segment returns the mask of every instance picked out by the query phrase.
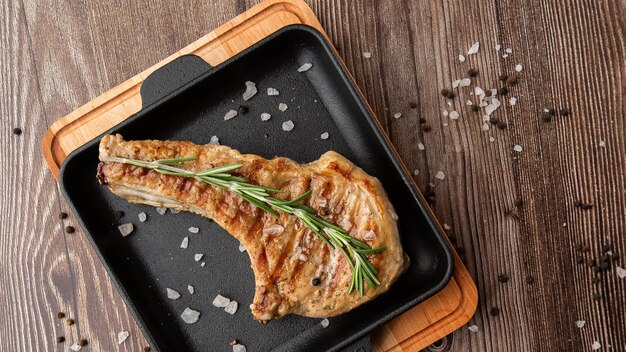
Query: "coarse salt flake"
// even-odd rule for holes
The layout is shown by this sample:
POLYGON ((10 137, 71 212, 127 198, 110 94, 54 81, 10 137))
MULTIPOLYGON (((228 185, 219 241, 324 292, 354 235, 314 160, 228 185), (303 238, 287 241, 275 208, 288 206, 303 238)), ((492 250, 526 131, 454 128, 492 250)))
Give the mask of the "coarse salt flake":
POLYGON ((320 323, 323 328, 325 328, 329 326, 329 320, 325 318, 326 319, 323 319, 320 323))
POLYGON ((509 102, 511 106, 515 106, 517 102, 517 98, 515 97, 511 97, 509 100, 509 102))
POLYGON ((449 111, 445 110, 443 110, 442 115, 445 116, 449 116, 449 111))
POLYGON ((199 232, 199 228, 195 227, 189 227, 188 231, 191 233, 196 234, 199 232))
POLYGON ((117 337, 117 342, 118 344, 122 344, 129 336, 129 332, 127 331, 120 331, 122 332, 118 332, 117 337))
POLYGON ((125 237, 132 233, 134 229, 134 225, 131 223, 124 223, 126 224, 119 225, 118 228, 119 232, 125 237))
POLYGON ((195 254, 194 257, 195 261, 197 262, 201 260, 203 256, 203 254, 195 254))
POLYGON ((576 320, 576 325, 578 329, 583 328, 586 322, 587 321, 582 320, 578 320, 577 322, 576 320))
POLYGON ((261 115, 260 116, 262 121, 268 121, 271 117, 272 116, 268 113, 261 113, 261 115))
POLYGON ((470 85, 471 83, 471 79, 469 78, 462 78, 464 79, 460 80, 459 87, 465 87, 470 85))
POLYGON ((236 110, 232 110, 231 108, 224 116, 224 120, 226 121, 229 120, 233 118, 238 114, 236 110))
POLYGON ((234 344, 232 350, 234 352, 247 352, 246 347, 244 345, 238 344, 234 344))
POLYGON ((225 311, 226 312, 232 315, 235 314, 238 308, 238 304, 237 301, 231 300, 224 309, 225 311))
POLYGON ((280 94, 278 90, 274 88, 270 88, 272 87, 268 88, 267 89, 267 95, 270 96, 278 96, 280 94))
POLYGON ((240 243, 239 246, 239 251, 241 252, 245 252, 246 250, 244 246, 242 246, 244 245, 240 243))
POLYGON ((167 209, 168 208, 162 207, 157 207, 156 210, 158 214, 163 215, 166 213, 167 209))
POLYGON ((515 67, 515 71, 517 72, 521 72, 523 68, 523 65, 521 64, 517 64, 515 67))
POLYGON ((394 118, 399 119, 402 115, 403 114, 399 112, 394 114, 394 118))
POLYGON ((472 101, 468 99, 466 102, 466 105, 473 105, 473 102, 472 101))
POLYGON ((451 230, 452 228, 449 224, 445 223, 444 222, 443 226, 445 230, 451 230))
POLYGON ((246 87, 246 90, 243 95, 243 100, 246 101, 247 101, 253 97, 257 92, 256 84, 255 83, 250 81, 246 81, 245 83, 246 87))
POLYGON ((283 112, 287 110, 288 108, 288 106, 284 103, 279 103, 279 107, 278 105, 279 110, 283 112))
POLYGON ((508 54, 504 54, 503 53, 502 58, 508 58, 509 55, 508 54))
POLYGON ((185 323, 190 324, 192 324, 198 321, 200 316, 200 312, 194 310, 188 307, 182 312, 181 317, 185 323))
POLYGON ((264 227, 262 231, 262 232, 267 235, 279 235, 283 233, 284 232, 284 228, 282 225, 278 224, 270 224, 265 226, 264 227))
POLYGON ((203 261, 200 266, 203 267, 206 265, 205 261, 204 263, 203 261))
POLYGON ((441 171, 440 171, 436 174, 435 178, 439 179, 440 180, 444 180, 445 178, 445 174, 441 171))
POLYGON ((597 350, 601 348, 602 347, 600 342, 598 341, 594 341, 591 347, 592 347, 593 350, 597 350))
POLYGON ((470 48, 467 53, 469 55, 476 54, 479 50, 480 45, 479 42, 475 42, 470 48))
POLYGON ((374 231, 370 230, 365 233, 364 232, 363 239, 366 240, 374 240, 376 239, 376 235, 374 231))
POLYGON ((464 55, 460 54, 458 57, 458 58, 460 62, 464 62, 466 59, 464 55))
POLYGON ((513 148, 513 150, 517 152, 521 152, 523 149, 524 148, 520 145, 515 145, 513 148))
POLYGON ((418 142, 418 149, 421 150, 425 150, 425 146, 424 144, 420 142, 419 144, 418 142))
POLYGON ((462 80, 454 80, 452 83, 452 88, 456 88, 460 86, 459 85, 461 81, 462 80))
POLYGON ((484 124, 483 122, 482 129, 483 131, 487 131, 491 128, 490 127, 489 123, 485 122, 484 124))
POLYGON ((506 53, 511 54, 512 54, 512 49, 510 48, 506 48, 505 51, 506 53))
POLYGON ((478 326, 476 325, 472 325, 468 327, 468 330, 472 332, 478 332, 479 330, 478 326))
POLYGON ((450 111, 449 117, 454 120, 457 120, 459 117, 459 113, 456 111, 452 111, 451 113, 450 111))
POLYGON ((190 294, 194 294, 195 293, 195 289, 192 285, 188 285, 187 288, 190 294))
POLYGON ((138 218, 140 222, 145 222, 147 219, 147 214, 144 212, 142 212, 138 214, 138 218))
POLYGON ((180 297, 180 293, 175 290, 174 290, 170 288, 166 288, 167 296, 170 299, 175 300, 179 298, 180 297))
POLYGON ((302 73, 308 71, 312 66, 312 64, 310 63, 305 63, 299 67, 297 71, 302 73))
POLYGON ((188 247, 189 239, 188 237, 184 237, 182 241, 181 240, 180 248, 185 249, 189 248, 188 247))
POLYGON ((215 307, 221 308, 225 308, 230 302, 230 299, 227 298, 219 294, 215 297, 215 298, 212 303, 215 307))
POLYGON ((294 129, 294 125, 293 121, 289 120, 284 122, 283 122, 282 126, 282 130, 288 132, 294 129))
POLYGON ((606 147, 606 142, 604 141, 600 141, 599 144, 599 146, 603 148, 606 147))
POLYGON ((369 52, 363 52, 363 57, 367 59, 371 58, 372 54, 369 52))
POLYGON ((626 276, 626 269, 625 269, 621 267, 617 266, 616 269, 617 276, 621 279, 624 279, 626 276))
POLYGON ((323 140, 325 140, 329 138, 329 133, 327 132, 325 132, 321 134, 320 138, 323 140))
POLYGON ((75 343, 69 348, 72 349, 74 351, 78 351, 83 347, 81 346, 76 343, 75 343))
POLYGON ((172 208, 169 209, 172 214, 177 214, 181 212, 181 210, 179 209, 170 209, 172 208))
POLYGON ((414 175, 418 176, 420 172, 420 170, 419 169, 415 169, 413 172, 414 175))
POLYGON ((495 138, 493 137, 491 137, 489 138, 490 142, 495 142, 495 138))
POLYGON ((219 138, 215 135, 211 137, 210 140, 209 144, 215 145, 219 145, 219 138))
POLYGON ((501 49, 501 45, 500 44, 496 44, 495 47, 496 51, 499 51, 501 49))

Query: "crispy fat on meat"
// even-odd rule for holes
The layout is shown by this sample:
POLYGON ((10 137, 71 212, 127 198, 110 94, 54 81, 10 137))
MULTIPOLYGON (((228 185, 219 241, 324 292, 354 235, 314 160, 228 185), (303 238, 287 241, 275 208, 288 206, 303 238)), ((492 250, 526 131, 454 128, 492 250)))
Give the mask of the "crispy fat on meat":
POLYGON ((408 264, 400 243, 395 212, 380 182, 336 152, 326 152, 316 161, 306 164, 299 164, 289 159, 280 157, 268 160, 256 155, 244 154, 226 146, 216 145, 198 145, 183 141, 124 141, 121 135, 105 135, 100 144, 97 178, 115 194, 130 202, 189 211, 214 220, 242 243, 248 253, 255 278, 255 297, 250 307, 256 320, 265 321, 291 314, 320 318, 335 316, 351 310, 389 289, 408 264), (313 194, 303 202, 316 210, 318 215, 348 231, 351 235, 374 247, 385 246, 385 251, 368 257, 378 272, 378 278, 381 284, 374 289, 366 287, 364 296, 347 292, 352 276, 352 269, 339 250, 332 250, 297 218, 283 213, 276 216, 267 213, 229 191, 213 187, 196 179, 161 174, 153 170, 113 161, 112 157, 152 161, 159 159, 195 157, 195 161, 184 163, 184 169, 199 171, 235 163, 244 165, 231 173, 258 185, 281 190, 275 197, 283 199, 293 199, 310 189, 313 194))

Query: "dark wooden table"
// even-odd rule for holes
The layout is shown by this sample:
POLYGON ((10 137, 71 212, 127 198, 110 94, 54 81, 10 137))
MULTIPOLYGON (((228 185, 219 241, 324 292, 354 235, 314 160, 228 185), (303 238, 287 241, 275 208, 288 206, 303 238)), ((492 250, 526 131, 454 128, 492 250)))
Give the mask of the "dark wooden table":
MULTIPOLYGON (((408 166, 416 171, 417 184, 434 199, 433 208, 458 248, 478 285, 480 304, 472 321, 480 330, 474 334, 463 327, 432 350, 469 351, 589 351, 594 341, 600 341, 603 351, 626 351, 626 280, 617 276, 617 266, 626 267, 626 55, 626 1, 422 1, 397 0, 377 1, 310 1, 311 4, 408 166), (507 125, 483 131, 481 117, 466 106, 467 90, 449 106, 439 92, 472 68, 478 69, 477 83, 485 87, 497 87, 500 73, 514 74, 518 62, 524 67, 500 108, 491 115, 507 125), (588 264, 589 259, 600 259, 607 250, 621 256, 598 274, 588 264), (475 42, 481 42, 480 51, 462 63, 457 58, 475 42), (566 117, 559 113, 546 123, 543 109, 570 110, 566 117), (443 109, 460 111, 460 118, 454 121, 442 114, 443 109), (425 132, 419 118, 425 118, 433 130, 425 132), (510 106, 509 97, 518 97, 516 106, 510 106), (587 322, 582 329, 575 325, 579 319, 587 322), (502 58, 506 48, 513 49, 508 58, 502 58), (446 178, 435 177, 440 170, 446 178)), ((4 170, 1 175, 0 250, 0 351, 63 351, 70 345, 54 342, 61 334, 71 341, 86 338, 92 351, 139 351, 147 344, 81 230, 68 234, 63 228, 76 223, 73 216, 61 221, 57 215, 68 208, 42 159, 39 145, 44 132, 53 121, 254 5, 246 1, 176 1, 154 0, 141 3, 106 0, 60 1, 7 1, 0 6, 0 159, 4 170), (130 330, 130 338, 119 348, 114 337, 121 330, 130 330), (77 322, 69 328, 55 314, 64 311, 77 322), (22 129, 21 136, 12 132, 16 126, 22 129)))

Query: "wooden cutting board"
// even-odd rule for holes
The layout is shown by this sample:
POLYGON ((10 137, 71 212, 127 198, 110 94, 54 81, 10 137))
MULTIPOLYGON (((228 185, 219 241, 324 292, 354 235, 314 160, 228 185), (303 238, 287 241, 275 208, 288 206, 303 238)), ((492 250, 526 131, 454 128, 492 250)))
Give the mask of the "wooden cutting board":
MULTIPOLYGON (((216 66, 281 28, 293 24, 303 24, 316 28, 328 39, 327 35, 311 9, 302 0, 268 0, 252 8, 146 70, 101 95, 54 123, 46 133, 42 142, 43 154, 53 175, 58 179, 59 169, 64 160, 71 152, 139 111, 142 105, 140 93, 140 86, 146 77, 163 65, 182 55, 193 54, 202 58, 212 66, 216 66)), ((462 326, 472 317, 477 305, 477 292, 476 287, 463 264, 455 253, 455 272, 449 284, 439 293, 372 333, 372 343, 374 351, 381 352, 419 351, 462 326)))

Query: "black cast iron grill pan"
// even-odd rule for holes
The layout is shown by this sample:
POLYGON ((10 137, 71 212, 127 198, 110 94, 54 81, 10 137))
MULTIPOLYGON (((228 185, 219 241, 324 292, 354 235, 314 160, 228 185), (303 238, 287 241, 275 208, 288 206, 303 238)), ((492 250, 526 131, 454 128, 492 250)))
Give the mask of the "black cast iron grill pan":
POLYGON ((126 140, 156 139, 187 140, 200 144, 208 143, 214 134, 224 144, 246 153, 254 153, 264 157, 285 156, 302 163, 313 161, 326 151, 335 150, 381 180, 399 216, 399 226, 403 247, 411 262, 409 268, 388 292, 346 314, 331 319, 328 328, 321 327, 319 319, 291 316, 262 325, 254 321, 248 307, 254 295, 254 280, 247 253, 239 253, 237 241, 214 223, 202 217, 188 213, 158 215, 153 207, 130 204, 114 195, 96 181, 99 137, 75 151, 65 161, 60 171, 61 188, 68 202, 154 349, 161 351, 230 351, 229 340, 236 339, 246 346, 248 351, 309 351, 368 350, 367 336, 370 331, 418 304, 442 289, 449 280, 453 270, 452 255, 439 227, 408 174, 335 53, 321 34, 309 26, 293 25, 282 29, 217 67, 211 67, 197 56, 183 56, 162 67, 146 79, 141 88, 143 109, 106 133, 122 133, 126 140), (232 316, 210 304, 218 293, 240 302, 239 310, 232 316), (188 326, 179 316, 186 306, 195 309, 203 314, 197 323, 188 326), (255 82, 259 92, 251 100, 244 102, 245 81, 255 82), (118 232, 117 224, 134 222, 135 232, 124 239, 118 232), (244 105, 248 111, 227 122, 223 118, 226 112, 244 105), (177 300, 166 299, 166 287, 176 289, 183 295, 177 300), (296 126, 289 132, 282 131, 281 125, 291 119, 296 126), (267 87, 279 89, 280 96, 266 96, 267 87), (312 63, 312 69, 302 73, 296 70, 304 63, 312 63), (142 224, 136 219, 139 212, 148 213, 148 220, 142 224), (183 237, 190 237, 188 249, 179 249, 183 237), (262 112, 270 113, 273 117, 264 123, 260 118, 262 112), (200 228, 200 234, 191 234, 187 230, 191 225, 200 228), (200 263, 193 260, 196 253, 205 254, 200 263), (280 102, 289 106, 284 113, 277 108, 280 102), (193 285, 196 292, 192 295, 187 292, 187 285, 193 285), (121 210, 126 215, 120 220, 114 215, 121 210), (327 131, 330 137, 324 141, 320 136, 327 131))

